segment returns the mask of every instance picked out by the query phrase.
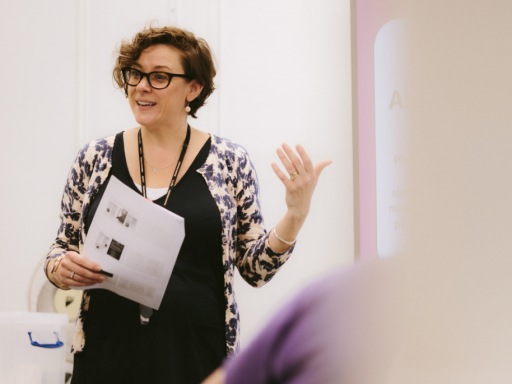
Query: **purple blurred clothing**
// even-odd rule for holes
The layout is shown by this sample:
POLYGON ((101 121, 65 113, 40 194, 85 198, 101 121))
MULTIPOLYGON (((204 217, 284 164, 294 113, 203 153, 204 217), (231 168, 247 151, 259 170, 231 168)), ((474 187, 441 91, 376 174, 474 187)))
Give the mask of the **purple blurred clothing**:
POLYGON ((303 291, 278 313, 246 349, 239 355, 224 363, 227 384, 398 384, 407 383, 424 384, 439 383, 468 384, 512 382, 512 370, 509 357, 512 353, 512 305, 503 294, 510 286, 511 260, 497 264, 477 255, 464 255, 464 263, 461 256, 445 252, 442 260, 439 256, 416 258, 412 255, 362 262, 324 278, 303 291))
POLYGON ((337 344, 336 329, 328 324, 336 324, 339 316, 335 303, 342 272, 336 272, 305 289, 275 315, 263 330, 241 354, 225 362, 224 367, 226 371, 226 384, 285 383, 289 384, 324 383, 334 383, 336 379, 334 359, 337 344))
POLYGON ((323 277, 302 291, 280 310, 260 333, 242 353, 224 363, 227 384, 261 384, 265 383, 280 384, 370 384, 381 383, 395 364, 395 359, 402 344, 402 331, 406 318, 401 311, 408 306, 406 296, 409 292, 403 282, 412 276, 398 265, 398 260, 359 262, 352 266, 323 277))

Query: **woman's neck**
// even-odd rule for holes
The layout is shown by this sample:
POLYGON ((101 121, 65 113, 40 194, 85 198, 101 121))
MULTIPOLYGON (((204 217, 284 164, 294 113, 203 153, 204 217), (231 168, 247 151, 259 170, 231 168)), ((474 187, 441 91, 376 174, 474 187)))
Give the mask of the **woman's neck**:
POLYGON ((185 120, 180 123, 175 125, 156 128, 149 128, 141 126, 142 139, 145 147, 158 148, 169 150, 175 149, 181 147, 185 139, 187 132, 187 121, 185 120))

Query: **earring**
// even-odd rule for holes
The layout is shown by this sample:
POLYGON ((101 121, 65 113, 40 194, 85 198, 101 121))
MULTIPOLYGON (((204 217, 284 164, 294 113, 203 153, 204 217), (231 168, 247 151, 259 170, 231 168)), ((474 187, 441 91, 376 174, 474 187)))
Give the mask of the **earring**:
POLYGON ((187 107, 186 105, 185 110, 188 114, 191 110, 191 108, 189 106, 189 102, 187 102, 187 107))

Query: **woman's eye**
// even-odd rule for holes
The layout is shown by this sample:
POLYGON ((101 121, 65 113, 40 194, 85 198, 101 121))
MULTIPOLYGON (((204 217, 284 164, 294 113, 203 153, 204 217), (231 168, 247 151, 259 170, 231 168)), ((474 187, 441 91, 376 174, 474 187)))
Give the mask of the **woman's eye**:
POLYGON ((168 75, 164 74, 157 73, 152 75, 152 80, 159 82, 167 82, 168 80, 168 75))

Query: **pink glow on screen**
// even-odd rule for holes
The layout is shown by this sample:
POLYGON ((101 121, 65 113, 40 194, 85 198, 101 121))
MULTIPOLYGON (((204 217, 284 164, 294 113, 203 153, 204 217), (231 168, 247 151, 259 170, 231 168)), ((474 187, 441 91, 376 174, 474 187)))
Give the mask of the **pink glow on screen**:
POLYGON ((388 21, 402 16, 390 0, 356 0, 357 57, 358 109, 359 174, 360 250, 361 259, 378 258, 377 245, 376 169, 375 146, 374 57, 374 43, 378 32, 388 21))

